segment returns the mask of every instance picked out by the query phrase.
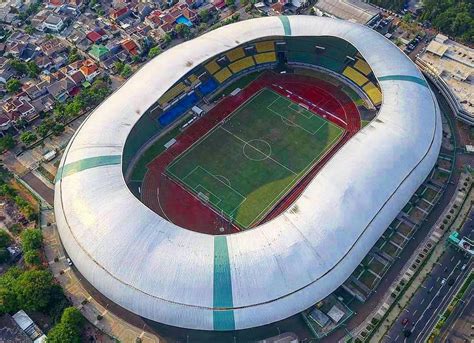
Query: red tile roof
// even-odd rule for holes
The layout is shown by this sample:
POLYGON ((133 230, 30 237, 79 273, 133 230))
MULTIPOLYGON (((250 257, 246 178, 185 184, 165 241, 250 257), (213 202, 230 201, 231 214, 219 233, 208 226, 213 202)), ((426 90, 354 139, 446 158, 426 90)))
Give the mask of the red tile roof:
POLYGON ((131 39, 127 39, 121 42, 122 47, 126 50, 131 54, 135 56, 136 55, 139 53, 137 44, 132 40, 131 39))
POLYGON ((95 43, 101 40, 102 39, 102 35, 94 31, 90 31, 86 36, 88 39, 94 43, 95 43))

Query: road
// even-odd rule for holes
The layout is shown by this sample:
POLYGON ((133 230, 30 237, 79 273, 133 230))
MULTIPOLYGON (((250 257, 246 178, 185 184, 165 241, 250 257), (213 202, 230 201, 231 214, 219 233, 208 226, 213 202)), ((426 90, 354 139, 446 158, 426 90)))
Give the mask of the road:
POLYGON ((440 341, 443 342, 452 343, 469 342, 473 333, 472 327, 474 324, 474 314, 472 313, 474 308, 474 286, 471 284, 470 290, 466 292, 460 303, 447 321, 440 335, 440 341))
MULTIPOLYGON (((434 268, 429 276, 425 280, 413 297, 409 305, 403 310, 401 315, 385 336, 383 342, 387 343, 408 342, 420 343, 425 341, 438 319, 439 315, 443 312, 473 266, 472 258, 470 259, 463 253, 452 248, 448 247, 443 255, 434 268), (404 335, 404 330, 409 330, 412 334, 406 339, 404 335), (467 266, 462 270, 463 265, 467 266)), ((468 218, 460 231, 462 235, 472 236, 474 225, 474 210, 471 210, 468 218)))

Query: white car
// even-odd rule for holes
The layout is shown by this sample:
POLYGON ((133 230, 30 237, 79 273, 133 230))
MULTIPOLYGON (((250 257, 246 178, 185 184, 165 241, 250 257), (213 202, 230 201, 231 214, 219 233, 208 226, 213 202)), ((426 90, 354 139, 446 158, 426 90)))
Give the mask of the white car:
POLYGON ((67 264, 70 266, 74 265, 73 264, 70 258, 66 258, 67 264))
POLYGON ((441 285, 444 285, 446 281, 446 280, 444 277, 441 281, 441 285))

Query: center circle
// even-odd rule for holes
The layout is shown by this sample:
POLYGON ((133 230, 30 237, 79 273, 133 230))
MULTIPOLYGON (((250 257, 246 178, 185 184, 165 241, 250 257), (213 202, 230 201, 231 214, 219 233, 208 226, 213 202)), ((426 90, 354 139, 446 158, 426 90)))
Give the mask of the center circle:
POLYGON ((264 140, 260 139, 254 139, 245 143, 243 147, 243 152, 244 156, 250 160, 255 161, 262 161, 269 158, 271 155, 271 147, 269 143, 264 140))

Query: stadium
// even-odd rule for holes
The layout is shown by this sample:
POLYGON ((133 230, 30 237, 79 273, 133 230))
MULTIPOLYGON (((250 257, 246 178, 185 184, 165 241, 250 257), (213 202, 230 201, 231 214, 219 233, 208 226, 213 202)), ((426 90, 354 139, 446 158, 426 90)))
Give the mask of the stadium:
POLYGON ((259 18, 228 25, 167 50, 142 67, 86 119, 65 150, 55 182, 55 216, 62 243, 80 273, 103 295, 122 307, 149 320, 181 328, 216 331, 240 330, 265 325, 298 314, 329 295, 347 279, 434 167, 440 149, 442 128, 439 107, 425 79, 410 59, 384 37, 366 27, 346 21, 308 16, 259 18))

